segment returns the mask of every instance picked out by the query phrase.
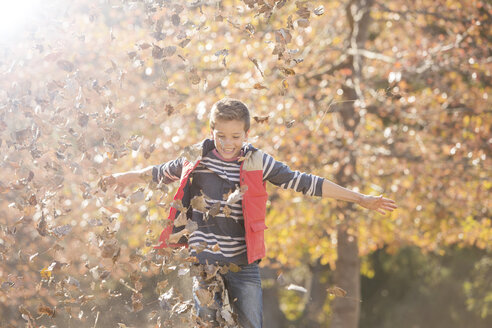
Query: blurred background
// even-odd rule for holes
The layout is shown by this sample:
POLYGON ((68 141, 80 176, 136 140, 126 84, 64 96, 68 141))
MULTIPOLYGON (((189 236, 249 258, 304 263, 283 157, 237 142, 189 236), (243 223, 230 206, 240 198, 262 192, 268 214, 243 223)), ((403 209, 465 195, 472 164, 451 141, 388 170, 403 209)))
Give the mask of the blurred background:
POLYGON ((98 184, 104 175, 166 162, 177 157, 185 147, 209 136, 208 117, 211 105, 224 96, 237 98, 249 105, 253 118, 249 141, 296 170, 310 172, 362 193, 392 197, 400 208, 384 216, 344 202, 308 197, 269 185, 266 238, 267 256, 261 263, 264 292, 264 327, 489 327, 492 318, 491 135, 492 6, 489 1, 421 0, 412 2, 364 0, 337 1, 97 0, 21 0, 0 2, 0 327, 191 327, 190 260, 185 249, 157 252, 152 248, 162 231, 176 186, 140 185, 119 194, 98 184))

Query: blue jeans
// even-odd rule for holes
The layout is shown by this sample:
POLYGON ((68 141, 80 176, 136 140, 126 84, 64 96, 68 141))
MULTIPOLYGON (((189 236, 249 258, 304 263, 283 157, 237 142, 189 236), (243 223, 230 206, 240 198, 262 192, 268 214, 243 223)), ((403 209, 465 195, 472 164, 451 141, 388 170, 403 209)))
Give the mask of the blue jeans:
MULTIPOLYGON (((230 271, 225 274, 216 273, 222 278, 225 287, 228 293, 229 301, 235 314, 237 314, 240 327, 245 328, 262 328, 262 295, 261 282, 258 263, 251 263, 251 264, 240 266, 241 270, 237 272, 230 271)), ((197 289, 209 288, 211 284, 215 284, 218 282, 205 281, 201 276, 194 276, 193 290, 195 305, 199 317, 207 322, 211 322, 213 326, 218 326, 216 319, 216 315, 217 309, 221 309, 223 302, 220 292, 216 292, 214 296, 214 305, 209 307, 201 305, 196 295, 197 289)))

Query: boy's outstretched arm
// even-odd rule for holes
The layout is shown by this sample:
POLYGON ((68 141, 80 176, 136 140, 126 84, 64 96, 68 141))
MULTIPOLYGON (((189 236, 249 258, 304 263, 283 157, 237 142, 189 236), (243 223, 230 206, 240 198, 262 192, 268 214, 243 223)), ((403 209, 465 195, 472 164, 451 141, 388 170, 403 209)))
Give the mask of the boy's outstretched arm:
POLYGON ((153 166, 151 166, 138 170, 126 171, 128 172, 115 173, 105 177, 103 177, 100 183, 104 187, 116 185, 116 189, 114 190, 118 193, 121 193, 125 187, 130 186, 134 184, 148 182, 152 179, 152 172, 153 166))
POLYGON ((345 188, 338 185, 326 179, 324 179, 322 187, 322 196, 356 203, 365 208, 377 211, 379 213, 383 215, 387 213, 385 211, 391 212, 397 208, 396 204, 393 200, 383 197, 382 195, 378 196, 374 196, 362 194, 345 188))

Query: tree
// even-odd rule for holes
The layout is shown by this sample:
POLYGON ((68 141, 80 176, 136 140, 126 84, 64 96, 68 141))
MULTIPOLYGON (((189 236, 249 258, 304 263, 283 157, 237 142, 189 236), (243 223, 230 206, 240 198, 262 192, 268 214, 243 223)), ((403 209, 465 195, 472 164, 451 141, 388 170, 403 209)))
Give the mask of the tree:
POLYGON ((275 312, 287 325, 325 326, 331 317, 333 326, 357 326, 359 301, 359 257, 386 246, 389 253, 408 243, 428 252, 443 252, 442 244, 474 245, 487 250, 491 233, 488 170, 490 166, 490 70, 487 65, 491 40, 487 32, 491 9, 487 2, 423 1, 413 4, 397 0, 386 4, 370 1, 293 2, 264 0, 179 2, 173 1, 95 3, 83 0, 40 8, 43 14, 25 34, 3 44, 0 71, 0 146, 2 157, 0 192, 2 273, 2 319, 15 326, 21 314, 32 325, 38 322, 73 320, 89 326, 104 322, 134 324, 149 317, 153 324, 164 324, 172 318, 156 315, 163 309, 186 316, 191 305, 166 277, 173 272, 181 279, 190 267, 183 253, 155 254, 150 250, 164 224, 174 190, 147 186, 118 195, 97 185, 102 175, 175 158, 184 147, 208 134, 206 115, 211 103, 226 95, 246 100, 256 117, 251 133, 253 143, 294 168, 333 178, 337 183, 369 193, 387 193, 398 200, 400 210, 388 218, 375 215, 342 203, 311 199, 270 188, 272 205, 269 209, 267 246, 274 292, 284 295, 290 282, 307 286, 297 318, 288 318, 277 308, 275 312), (137 314, 131 319, 109 310, 116 303, 125 305, 137 314), (288 274, 293 266, 306 269, 309 279, 288 274), (333 287, 344 288, 349 294, 331 301, 333 287), (278 284, 279 271, 285 271, 286 285, 278 284), (49 320, 51 313, 56 304, 58 316, 49 320), (35 309, 46 317, 34 318, 35 309), (181 262, 165 262, 176 256, 181 262))

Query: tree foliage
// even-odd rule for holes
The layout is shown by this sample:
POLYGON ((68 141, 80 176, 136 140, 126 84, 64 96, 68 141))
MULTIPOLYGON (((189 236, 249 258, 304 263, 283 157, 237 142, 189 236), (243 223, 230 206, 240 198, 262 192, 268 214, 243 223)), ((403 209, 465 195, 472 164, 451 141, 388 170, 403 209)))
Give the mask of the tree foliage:
MULTIPOLYGON (((2 41, 0 70, 0 149, 2 156, 0 186, 0 244, 1 270, 0 315, 7 326, 25 322, 31 326, 80 322, 87 327, 103 323, 141 326, 140 319, 157 326, 187 320, 192 304, 188 294, 172 285, 188 274, 192 261, 183 249, 159 254, 152 249, 165 222, 175 186, 139 186, 120 195, 98 183, 103 175, 174 159, 188 145, 208 135, 207 114, 211 104, 225 95, 245 100, 255 117, 250 135, 252 143, 298 170, 309 171, 365 193, 384 193, 398 202, 400 209, 387 218, 328 200, 302 198, 290 192, 270 188, 271 200, 267 221, 268 260, 263 263, 286 269, 306 262, 311 268, 336 269, 337 227, 346 223, 347 238, 356 238, 359 254, 366 255, 386 245, 390 253, 405 245, 415 245, 427 252, 444 252, 443 245, 475 246, 489 251, 491 231, 489 192, 491 188, 490 24, 492 9, 486 1, 425 1, 409 2, 309 1, 118 1, 96 2, 79 0, 70 2, 54 1, 39 10, 39 17, 21 33, 2 41), (131 319, 114 309, 123 304, 137 315, 131 319), (354 35, 362 30, 368 34, 364 44, 357 44, 354 35), (370 16, 366 27, 359 24, 363 12, 370 16)), ((327 299, 330 282, 325 281, 320 303, 327 299)))

